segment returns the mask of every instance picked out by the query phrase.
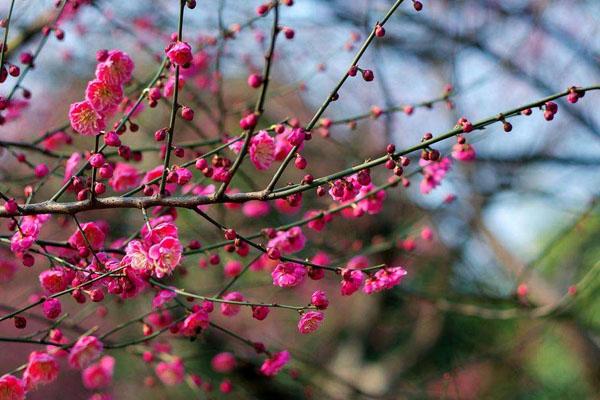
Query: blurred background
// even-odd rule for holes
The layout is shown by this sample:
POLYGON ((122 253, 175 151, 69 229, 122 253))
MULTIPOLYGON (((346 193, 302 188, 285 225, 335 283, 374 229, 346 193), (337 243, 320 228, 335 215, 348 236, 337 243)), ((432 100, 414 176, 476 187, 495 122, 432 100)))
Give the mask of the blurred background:
MULTIPOLYGON (((382 398, 387 399, 595 399, 600 391, 600 277, 595 267, 600 259, 600 208, 597 201, 600 187, 600 94, 596 90, 574 105, 561 100, 555 121, 545 122, 540 112, 512 120, 513 131, 505 134, 500 123, 469 135, 478 155, 473 163, 454 162, 445 182, 426 196, 419 191, 419 174, 411 178, 411 187, 390 189, 381 214, 353 219, 335 218, 321 234, 305 229, 311 244, 299 255, 309 258, 324 250, 335 263, 368 254, 370 264, 387 263, 406 266, 410 275, 399 288, 373 295, 338 296, 339 276, 291 290, 274 287, 267 271, 250 272, 235 287, 250 298, 301 305, 316 288, 326 288, 332 302, 322 329, 309 336, 298 335, 295 314, 275 310, 260 324, 247 313, 235 319, 214 317, 240 335, 292 353, 291 370, 271 380, 257 375, 255 352, 215 330, 192 343, 174 339, 175 353, 184 357, 187 369, 218 385, 223 376, 210 369, 210 358, 220 351, 232 351, 244 362, 230 377, 234 384, 233 398, 322 399, 382 398), (433 240, 422 239, 421 231, 428 226, 433 232, 433 240)), ((426 0, 419 14, 407 0, 385 26, 386 34, 369 48, 359 65, 374 70, 374 82, 350 78, 324 116, 334 120, 358 117, 372 109, 426 103, 443 96, 448 83, 453 89, 448 100, 417 108, 412 116, 401 111, 332 126, 326 138, 317 129, 303 153, 310 164, 305 172, 289 168, 281 183, 298 182, 305 173, 323 176, 382 154, 388 142, 400 149, 417 144, 426 131, 438 135, 452 129, 461 116, 476 121, 567 89, 600 84, 600 2, 593 0, 426 0)), ((33 94, 29 102, 18 89, 14 98, 22 104, 0 129, 2 141, 31 141, 66 123, 69 104, 81 99, 87 81, 93 77, 97 49, 125 49, 135 61, 134 81, 127 90, 135 98, 139 84, 152 77, 177 22, 177 1, 99 0, 82 5, 76 13, 63 14, 64 41, 50 39, 21 85, 33 94)), ((258 93, 246 85, 247 74, 261 71, 273 16, 255 18, 258 1, 199 0, 195 10, 186 11, 183 37, 206 56, 206 64, 184 87, 182 102, 197 109, 193 124, 178 126, 176 141, 187 142, 238 134, 240 113, 253 107, 258 93), (218 32, 234 31, 226 41, 218 32)), ((391 5, 390 1, 295 0, 293 7, 281 7, 281 25, 295 29, 293 41, 279 37, 265 117, 271 123, 294 117, 306 124, 345 71, 365 37, 391 5)), ((153 371, 129 351, 113 351, 117 362, 113 398, 197 398, 187 386, 144 388, 143 379, 153 371)), ((150 295, 124 302, 106 299, 107 317, 99 318, 96 303, 77 307, 71 299, 64 304, 75 330, 100 326, 100 332, 150 310, 150 295)), ((7 58, 17 64, 18 53, 38 46, 40 28, 57 14, 52 0, 16 2, 9 39, 19 47, 7 58)), ((284 213, 273 210, 261 219, 250 219, 239 210, 212 205, 207 212, 244 234, 298 220, 307 210, 327 208, 331 200, 306 192, 301 208, 284 213)), ((223 264, 234 256, 221 250, 221 265, 198 268, 206 253, 185 258, 186 274, 178 273, 173 283, 209 295, 224 285, 223 264)), ((39 290, 36 278, 44 262, 29 270, 19 266, 13 279, 0 270, 0 305, 20 306, 39 290)), ((132 149, 151 145, 154 131, 168 123, 169 106, 167 102, 134 118, 141 129, 122 138, 132 149)), ((15 154, 5 150, 0 157, 0 190, 18 194, 32 179, 32 171, 15 160, 15 154)), ((105 219, 113 228, 113 239, 128 236, 144 223, 140 212, 120 210, 84 214, 84 220, 105 219)), ((58 383, 31 394, 31 398, 87 398, 77 373, 64 368, 58 383)), ((181 236, 208 244, 222 240, 218 231, 181 210, 181 236)), ((0 375, 22 364, 32 348, 26 344, 0 344, 0 375)), ((234 185, 243 191, 264 188, 275 168, 263 173, 249 169, 234 185)), ((59 218, 43 230, 42 238, 66 240, 75 226, 59 218)), ((78 138, 58 151, 67 154, 92 148, 92 138, 78 138)), ((59 188, 60 178, 52 178, 35 198, 40 202, 59 188)), ((160 163, 157 154, 149 152, 135 167, 147 171, 160 163)), ((376 183, 384 182, 389 173, 381 168, 371 171, 376 183)), ((0 324, 1 336, 20 334, 7 322, 0 324)), ((135 325, 120 338, 139 337, 142 326, 135 325)), ((436 147, 446 156, 455 141, 449 139, 436 147)), ((0 95, 6 95, 12 86, 11 79, 0 87, 0 95)), ((10 1, 0 3, 0 15, 6 15, 10 1)), ((43 155, 31 153, 30 160, 49 160, 43 155)), ((30 319, 30 331, 45 326, 30 319)), ((0 258, 12 259, 6 247, 0 258)), ((210 398, 226 397, 215 390, 210 398)))

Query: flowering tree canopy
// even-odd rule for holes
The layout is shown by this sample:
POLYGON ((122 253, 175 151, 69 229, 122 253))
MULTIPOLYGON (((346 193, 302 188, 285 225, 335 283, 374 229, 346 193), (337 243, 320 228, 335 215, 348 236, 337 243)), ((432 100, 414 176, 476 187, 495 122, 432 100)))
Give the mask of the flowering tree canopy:
POLYGON ((581 38, 598 23, 582 16, 599 7, 583 0, 573 1, 569 12, 551 2, 449 1, 407 0, 354 2, 305 0, 231 1, 181 0, 137 1, 55 0, 50 4, 7 0, 1 5, 0 80, 0 350, 0 400, 55 397, 96 399, 147 398, 312 398, 501 398, 525 396, 539 386, 534 398, 563 398, 565 387, 578 399, 598 392, 598 271, 600 147, 598 48, 581 38), (569 351, 534 331, 554 324, 569 341, 569 351), (547 367, 564 356, 567 372, 547 367), (572 216, 557 221, 555 206, 572 216), (521 348, 542 354, 527 359, 521 348))

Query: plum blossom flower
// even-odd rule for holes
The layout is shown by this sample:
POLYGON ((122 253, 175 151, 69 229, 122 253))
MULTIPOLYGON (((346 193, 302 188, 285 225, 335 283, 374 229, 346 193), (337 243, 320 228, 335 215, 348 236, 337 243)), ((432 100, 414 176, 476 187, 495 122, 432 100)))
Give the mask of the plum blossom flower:
POLYGON ((42 144, 44 149, 51 151, 56 150, 64 144, 68 144, 72 141, 71 137, 63 131, 59 131, 50 135, 43 140, 42 144))
MULTIPOLYGON (((221 303, 220 307, 221 309, 221 313, 226 316, 234 316, 238 314, 240 310, 241 306, 237 304, 225 303, 221 303)), ((224 296, 223 299, 228 301, 232 301, 241 302, 245 300, 242 294, 238 292, 231 292, 224 296)))
POLYGON ((329 305, 329 301, 327 297, 325 292, 321 290, 316 290, 311 296, 311 304, 312 304, 319 309, 326 309, 329 305))
POLYGON ((209 324, 209 317, 208 312, 200 308, 199 310, 194 312, 185 318, 180 332, 185 336, 194 336, 198 334, 200 330, 208 328, 209 324))
POLYGON ((273 279, 273 284, 276 286, 287 288, 296 286, 303 282, 307 272, 305 267, 301 264, 290 262, 285 262, 277 265, 271 274, 273 279))
POLYGON ((23 376, 27 387, 32 388, 39 384, 47 384, 52 382, 58 377, 59 369, 59 365, 53 356, 43 352, 35 351, 30 353, 27 366, 23 376))
POLYGON ((15 376, 6 374, 0 377, 0 399, 5 400, 25 400, 26 389, 25 384, 22 380, 15 377, 15 376))
POLYGON ((43 302, 42 306, 42 310, 47 319, 53 319, 57 318, 60 314, 62 310, 61 301, 55 298, 49 298, 43 302))
POLYGON ((153 272, 156 277, 161 278, 172 273, 172 272, 179 263, 181 259, 183 248, 178 238, 167 236, 158 243, 150 247, 148 254, 150 260, 153 264, 153 272))
POLYGON ((359 193, 359 189, 361 186, 354 177, 351 177, 347 179, 339 179, 335 181, 329 191, 329 193, 334 200, 340 202, 344 202, 354 200, 359 193))
POLYGON ((144 271, 151 270, 152 266, 147 251, 146 247, 141 241, 137 240, 131 240, 127 245, 125 251, 126 255, 122 259, 121 263, 128 266, 137 271, 144 271))
POLYGON ((96 77, 100 80, 109 84, 116 85, 121 85, 130 81, 134 67, 134 62, 127 53, 119 50, 112 50, 108 52, 106 60, 98 64, 96 70, 96 77))
POLYGON ((266 359, 261 366, 260 371, 263 375, 268 376, 274 376, 290 361, 290 356, 289 351, 285 350, 280 352, 276 353, 270 358, 266 359))
POLYGON ((252 200, 243 204, 242 209, 243 214, 248 217, 255 218, 259 218, 264 216, 268 214, 270 210, 270 207, 268 203, 269 202, 257 200, 252 200))
POLYGON ((290 229, 285 231, 278 231, 275 237, 269 241, 267 247, 274 247, 281 251, 282 253, 289 254, 295 253, 303 249, 306 243, 306 238, 302 231, 301 227, 294 227, 290 229))
POLYGON ((39 280, 41 285, 48 293, 53 294, 65 290, 68 284, 66 275, 64 271, 57 269, 43 271, 39 276, 39 280))
POLYGON ((363 288, 363 290, 366 294, 370 294, 392 288, 400 284, 407 272, 403 267, 399 266, 397 267, 381 269, 376 272, 373 277, 367 279, 363 288))
POLYGON ((87 367, 99 357, 103 350, 103 345, 101 341, 94 336, 82 336, 77 341, 70 351, 68 359, 69 365, 74 368, 81 369, 87 367))
POLYGON ((86 99, 100 115, 105 115, 113 113, 117 108, 123 97, 123 90, 120 85, 112 84, 96 79, 88 83, 85 94, 86 95, 86 99))
POLYGON ((254 166, 259 170, 266 170, 271 166, 275 158, 275 141, 266 131, 262 130, 253 136, 250 142, 249 151, 250 159, 254 166))
POLYGON ((192 62, 193 58, 191 47, 187 42, 180 41, 176 41, 169 44, 165 49, 165 51, 168 57, 173 64, 181 66, 192 62))
POLYGON ((63 179, 63 183, 66 183, 75 173, 77 166, 82 159, 81 153, 75 152, 67 159, 65 169, 65 175, 63 179))
POLYGON ((475 160, 476 154, 474 147, 467 143, 462 144, 455 144, 452 148, 452 157, 459 161, 468 162, 475 160))
POLYGON ((78 249, 84 249, 88 248, 88 242, 92 249, 96 250, 101 248, 103 246, 105 239, 105 233, 102 229, 97 223, 93 222, 84 223, 81 227, 81 231, 78 229, 69 237, 68 242, 73 248, 78 249), (82 236, 85 235, 85 238, 82 236))
POLYGON ((305 213, 304 218, 309 219, 316 218, 308 222, 307 226, 312 229, 318 232, 322 231, 325 227, 327 223, 331 221, 334 217, 329 213, 325 213, 319 210, 310 210, 305 213), (324 215, 318 216, 323 213, 324 215))
POLYGON ((113 175, 109 181, 109 183, 116 192, 120 192, 131 189, 139 185, 141 177, 139 171, 134 167, 126 163, 117 162, 114 168, 113 175))
POLYGON ((173 218, 169 215, 166 215, 161 217, 152 219, 148 222, 150 223, 144 225, 141 230, 141 234, 144 240, 150 244, 155 244, 160 242, 164 238, 169 236, 173 237, 178 238, 178 230, 176 225, 172 222, 173 218))
POLYGON ((282 161, 292 149, 292 145, 289 143, 284 134, 275 136, 275 150, 274 155, 276 161, 282 161))
MULTIPOLYGON (((386 192, 383 190, 381 190, 363 199, 358 201, 357 206, 365 212, 370 215, 375 215, 382 211, 384 201, 386 197, 386 192)), ((362 198, 368 193, 374 189, 374 185, 370 184, 369 185, 361 187, 357 196, 356 199, 362 198)))
POLYGON ((156 294, 152 301, 152 307, 153 309, 157 309, 161 307, 165 304, 172 300, 173 298, 177 297, 177 293, 175 291, 171 290, 161 290, 160 292, 156 294))
POLYGON ((348 296, 359 290, 364 281, 365 277, 363 272, 359 270, 344 269, 342 272, 342 278, 340 291, 343 296, 348 296))
POLYGON ((228 373, 234 370, 236 366, 236 360, 233 354, 228 352, 217 353, 212 359, 211 362, 211 366, 214 371, 221 373, 228 373))
POLYGON ((38 238, 41 228, 41 224, 38 218, 34 217, 28 217, 24 218, 20 225, 20 229, 15 232, 11 238, 11 251, 15 253, 21 253, 29 249, 38 238))
POLYGON ((158 377, 165 385, 169 386, 173 386, 182 383, 185 375, 185 370, 183 362, 179 357, 170 362, 159 362, 155 368, 155 372, 158 377))
POLYGON ((317 330, 321 325, 324 318, 324 313, 317 311, 309 311, 302 314, 300 318, 297 326, 300 333, 305 334, 311 333, 317 330))
POLYGON ((104 356, 97 362, 84 369, 82 376, 83 385, 88 389, 92 390, 106 387, 110 385, 112 381, 115 362, 114 358, 110 356, 104 356))
POLYGON ((306 137, 306 132, 301 128, 293 128, 286 136, 286 138, 290 145, 294 146, 298 146, 302 145, 306 137))
POLYGON ((69 118, 72 128, 77 132, 85 136, 92 136, 97 134, 106 128, 106 122, 103 116, 97 112, 89 101, 85 100, 85 101, 78 102, 71 104, 69 111, 69 118))
POLYGON ((419 188, 423 194, 428 194, 435 188, 440 185, 447 172, 450 170, 451 164, 451 158, 445 157, 438 161, 427 161, 422 159, 418 162, 423 169, 424 176, 419 188))

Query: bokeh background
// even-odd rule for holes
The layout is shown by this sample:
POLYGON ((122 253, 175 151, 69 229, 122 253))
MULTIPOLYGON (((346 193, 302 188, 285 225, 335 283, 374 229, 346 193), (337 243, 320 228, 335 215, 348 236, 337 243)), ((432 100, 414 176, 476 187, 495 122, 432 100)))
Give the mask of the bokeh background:
MULTIPOLYGON (((455 163, 443 185, 425 196, 419 192, 417 175, 410 188, 390 190, 382 214, 349 220, 336 218, 322 234, 308 233, 312 244, 300 255, 310 257, 321 249, 338 262, 366 252, 372 261, 404 264, 410 275, 402 286, 374 296, 337 297, 337 276, 326 280, 332 302, 321 331, 305 337, 296 334, 296 315, 273 311, 267 320, 258 324, 248 315, 221 322, 232 330, 276 348, 288 348, 293 356, 292 371, 269 381, 257 375, 254 352, 215 331, 195 342, 172 341, 189 369, 217 385, 222 377, 210 369, 210 357, 222 350, 234 351, 245 362, 232 376, 235 398, 322 399, 380 398, 521 399, 594 399, 600 391, 600 325, 599 276, 592 269, 600 259, 600 208, 596 206, 600 185, 600 93, 590 92, 574 106, 558 100, 560 111, 553 122, 546 122, 539 113, 513 120, 514 131, 505 134, 499 124, 468 136, 479 154, 475 163, 455 163), (568 288, 586 276, 586 286, 564 301, 568 288), (537 306, 551 306, 561 303, 561 307, 537 319, 537 306), (425 241, 418 235, 425 226, 434 230, 434 241, 425 241), (402 245, 413 238, 417 248, 409 253, 402 245), (527 284, 527 296, 516 296, 519 284, 527 284), (457 199, 449 205, 443 201, 450 193, 457 199)), ((462 115, 475 121, 569 88, 600 83, 600 2, 593 0, 424 0, 424 11, 416 13, 408 0, 386 25, 386 37, 376 40, 359 64, 375 72, 374 82, 350 79, 324 115, 335 120, 363 114, 375 105, 383 108, 425 102, 443 95, 445 84, 453 85, 452 108, 441 102, 408 116, 400 112, 331 127, 329 139, 316 134, 305 150, 311 174, 322 176, 381 154, 388 142, 400 149, 418 143, 425 132, 440 134, 451 129, 462 115)), ((170 32, 176 31, 177 1, 97 0, 63 23, 65 41, 50 40, 22 85, 34 94, 19 118, 0 126, 1 140, 33 140, 48 130, 65 125, 69 103, 79 101, 95 65, 95 51, 104 48, 121 48, 134 57, 136 82, 144 82, 154 73, 170 32)), ((293 116, 306 123, 347 68, 360 43, 391 5, 390 1, 296 0, 293 7, 281 7, 281 24, 295 29, 294 40, 279 39, 265 116, 272 123, 293 116)), ((199 0, 197 9, 186 13, 184 36, 208 55, 206 69, 183 91, 183 101, 198 105, 193 125, 179 125, 176 140, 187 141, 238 133, 237 122, 243 109, 253 107, 257 93, 246 86, 246 75, 261 69, 272 17, 244 24, 255 16, 257 1, 199 0), (233 39, 210 43, 219 33, 219 17, 224 28, 244 27, 233 39), (221 70, 223 109, 219 105, 214 74, 221 70)), ((116 399, 195 398, 190 388, 143 387, 144 377, 153 373, 138 356, 119 350, 113 395, 116 399)), ((107 316, 99 319, 96 304, 78 307, 67 301, 68 323, 86 328, 98 325, 101 331, 149 310, 148 296, 124 303, 106 300, 107 316)), ((9 38, 23 50, 35 48, 41 37, 34 30, 54 15, 53 0, 17 1, 9 38)), ((250 220, 239 211, 213 205, 208 211, 243 233, 296 220, 308 209, 327 207, 329 201, 306 193, 302 209, 291 215, 272 212, 259 220, 250 220)), ((313 282, 293 291, 273 287, 266 272, 254 272, 242 278, 236 287, 253 299, 302 303, 316 287, 313 282)), ((186 272, 173 281, 201 293, 215 293, 225 280, 222 265, 199 269, 199 256, 185 259, 186 272)), ((0 304, 18 306, 39 290, 36 271, 42 263, 31 270, 20 268, 11 282, 0 283, 0 304)), ((136 118, 141 130, 128 134, 127 144, 137 147, 152 145, 153 132, 168 122, 169 105, 165 104, 136 118)), ((31 172, 5 150, 0 157, 0 190, 17 193, 32 180, 31 172)), ((65 367, 58 383, 31 394, 31 398, 79 399, 88 396, 77 374, 65 367)), ((138 212, 121 210, 85 214, 85 220, 103 218, 113 226, 114 238, 131 234, 144 222, 138 212)), ((183 236, 209 243, 221 240, 212 227, 183 212, 179 224, 183 236)), ((0 374, 19 366, 33 348, 27 345, 1 343, 0 374)), ((247 170, 247 176, 235 183, 243 190, 263 188, 270 175, 247 170)), ((64 240, 74 228, 61 219, 42 234, 52 240, 64 240)), ((137 167, 146 171, 159 163, 156 155, 149 153, 137 167)), ((91 141, 76 139, 63 153, 90 148, 91 141)), ((50 181, 38 195, 41 200, 54 192, 60 181, 50 181)), ((290 168, 281 183, 298 181, 303 173, 290 168)), ((19 334, 8 323, 1 323, 0 335, 19 334)), ((140 336, 140 325, 123 334, 123 338, 140 336)), ((372 175, 382 183, 387 172, 378 168, 372 175)), ((454 142, 449 141, 437 147, 446 155, 454 142)), ((1 1, 0 15, 5 15, 10 1, 1 1)), ((31 331, 45 326, 30 320, 31 331)), ((0 93, 5 95, 10 85, 3 84, 0 93)), ((223 262, 232 256, 222 251, 223 262)))

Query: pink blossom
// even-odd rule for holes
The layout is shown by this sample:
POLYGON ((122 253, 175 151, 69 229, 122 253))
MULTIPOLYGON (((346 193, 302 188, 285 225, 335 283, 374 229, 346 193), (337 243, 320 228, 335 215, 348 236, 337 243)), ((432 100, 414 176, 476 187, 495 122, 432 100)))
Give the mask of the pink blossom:
POLYGON ((158 377, 165 385, 169 386, 173 386, 182 383, 184 379, 185 374, 185 370, 183 362, 180 358, 176 358, 170 362, 159 362, 155 368, 155 372, 158 377))
MULTIPOLYGON (((35 351, 30 353, 27 366, 23 376, 28 388, 32 388, 39 384, 47 384, 52 382, 58 377, 59 371, 59 365, 53 356, 43 352, 35 351)), ((2 393, 0 389, 0 394, 2 393)))
MULTIPOLYGON (((358 207, 370 215, 375 215, 382 211, 384 201, 386 197, 386 193, 383 189, 357 202, 358 207)), ((356 199, 364 197, 367 193, 371 192, 374 188, 373 184, 369 184, 369 185, 361 187, 357 196, 356 199)))
POLYGON ((228 168, 224 167, 215 167, 213 171, 212 179, 217 182, 226 182, 228 181, 230 177, 230 173, 228 168))
POLYGON ((157 309, 161 307, 165 304, 167 303, 177 296, 177 293, 171 290, 160 290, 153 299, 152 302, 152 307, 153 309, 157 309))
POLYGON ((187 168, 183 168, 182 167, 174 169, 174 173, 176 174, 177 182, 178 185, 182 186, 188 183, 193 177, 192 173, 187 168))
POLYGON ((258 320, 261 321, 265 319, 267 319, 266 318, 270 312, 270 311, 269 307, 263 306, 252 306, 252 314, 253 318, 258 320))
POLYGON ((179 263, 181 259, 183 248, 178 239, 170 236, 167 236, 158 243, 150 247, 148 254, 150 260, 154 263, 153 272, 156 277, 161 278, 172 273, 172 272, 179 263))
POLYGON ((88 100, 71 104, 69 111, 69 118, 72 128, 77 132, 85 136, 92 136, 97 134, 106 128, 106 123, 103 116, 96 111, 90 102, 88 100))
POLYGON ((97 79, 88 83, 85 94, 86 95, 86 99, 99 114, 104 115, 113 113, 117 108, 123 97, 123 90, 120 85, 110 84, 97 79))
POLYGON ((347 268, 352 269, 360 269, 365 268, 369 266, 369 260, 366 256, 362 255, 352 257, 347 264, 347 268))
POLYGON ((22 111, 29 107, 29 101, 20 99, 12 99, 8 104, 7 109, 3 115, 5 119, 5 122, 8 122, 16 120, 22 115, 22 111))
POLYGON ((311 304, 312 304, 319 309, 326 309, 329 305, 329 301, 327 297, 325 292, 321 290, 316 290, 311 296, 311 304))
POLYGON ((451 165, 451 161, 447 156, 438 161, 432 161, 420 160, 419 163, 423 170, 424 177, 420 185, 420 189, 423 194, 427 194, 442 183, 442 181, 446 174, 450 169, 451 165))
POLYGON ((324 313, 317 311, 309 311, 302 314, 300 318, 297 326, 300 333, 305 334, 311 333, 317 330, 321 325, 324 318, 324 313))
POLYGON ((15 253, 21 253, 29 249, 38 238, 40 233, 41 225, 37 218, 33 217, 27 217, 23 219, 20 225, 20 229, 17 229, 11 238, 11 251, 15 253))
MULTIPOLYGON (((221 303, 220 307, 221 309, 221 313, 226 316, 234 316, 238 314, 240 310, 241 306, 238 304, 225 303, 221 303)), ((231 292, 224 296, 223 299, 229 301, 241 302, 245 300, 242 294, 238 292, 231 292)))
POLYGON ((98 358, 99 358, 103 350, 103 344, 99 339, 93 336, 82 336, 77 341, 70 351, 68 359, 69 365, 74 368, 82 369, 88 366, 98 358))
POLYGON ((274 376, 290 361, 290 356, 289 351, 285 350, 280 352, 276 353, 270 358, 266 359, 261 366, 260 371, 263 375, 268 376, 274 376))
POLYGON ((110 385, 112 381, 115 362, 114 358, 110 356, 104 356, 97 362, 84 369, 82 376, 83 385, 88 389, 92 390, 106 387, 110 385))
POLYGON ((165 51, 168 57, 173 64, 181 66, 187 64, 191 62, 193 58, 191 47, 187 42, 177 41, 169 44, 165 49, 165 51))
POLYGON ((42 307, 43 312, 47 319, 53 319, 57 318, 60 314, 62 310, 61 304, 59 299, 54 298, 49 298, 43 302, 42 307))
POLYGON ((209 53, 203 50, 200 50, 194 54, 192 60, 190 64, 187 68, 180 70, 180 74, 184 79, 188 79, 198 75, 210 65, 210 61, 211 57, 209 53))
POLYGON ((34 173, 36 177, 41 178, 45 177, 50 171, 48 166, 44 163, 39 163, 41 164, 36 165, 34 169, 34 173))
POLYGON ((271 166, 275 158, 275 141, 266 131, 262 130, 252 137, 249 148, 249 153, 251 161, 258 170, 266 170, 271 166))
POLYGON ((103 246, 105 239, 105 233, 97 223, 93 222, 84 223, 81 227, 84 234, 78 229, 69 237, 68 242, 74 249, 88 249, 88 244, 95 250, 99 249, 103 246), (85 238, 82 236, 85 235, 85 238))
POLYGON ((76 152, 74 152, 69 158, 66 162, 65 171, 65 175, 62 183, 66 183, 75 173, 77 166, 82 159, 82 157, 80 153, 76 152))
POLYGON ((53 294, 65 290, 68 284, 66 275, 63 270, 54 269, 43 271, 39 276, 39 280, 41 285, 48 293, 53 294))
POLYGON ((273 284, 277 286, 287 288, 296 286, 303 282, 307 272, 305 267, 301 264, 290 262, 285 262, 277 265, 271 274, 273 279, 273 284))
POLYGON ((122 192, 133 188, 139 185, 140 181, 140 174, 137 169, 129 164, 125 163, 118 162, 114 168, 113 175, 109 182, 112 188, 117 192, 122 192))
POLYGON ((304 141, 306 136, 306 132, 301 128, 293 128, 287 135, 287 140, 291 146, 298 146, 302 145, 304 141))
POLYGON ((367 279, 363 288, 363 290, 366 294, 370 294, 392 288, 400 284, 407 272, 403 267, 395 267, 393 268, 387 268, 378 270, 374 276, 367 279))
POLYGON ((255 218, 259 218, 264 216, 268 214, 270 210, 270 206, 269 206, 268 202, 257 200, 252 200, 243 204, 242 209, 243 214, 248 217, 255 218))
POLYGON ((269 241, 267 247, 274 247, 281 251, 282 253, 286 254, 290 254, 295 253, 303 249, 306 243, 306 238, 302 231, 300 227, 294 227, 290 229, 285 231, 278 231, 275 237, 269 241))
POLYGON ((325 212, 324 215, 318 216, 323 213, 323 211, 317 210, 310 210, 304 214, 304 218, 307 219, 316 218, 308 222, 307 226, 312 229, 318 232, 322 231, 325 227, 327 222, 330 222, 333 218, 331 214, 325 212))
POLYGON ((161 311, 153 313, 148 316, 148 321, 154 326, 160 329, 170 326, 173 322, 173 318, 170 312, 166 310, 161 311))
POLYGON ((185 318, 180 332, 185 336, 194 336, 198 334, 201 331, 199 330, 208 328, 209 324, 209 317, 208 313, 204 310, 200 308, 198 311, 194 312, 185 318))
POLYGON ((26 391, 25 385, 22 380, 17 378, 12 375, 6 375, 0 376, 0 400, 24 400, 26 391))
POLYGON ((301 202, 300 204, 291 205, 289 201, 285 199, 280 198, 275 200, 275 208, 280 212, 284 214, 288 214, 291 215, 296 213, 301 210, 302 206, 301 202))
POLYGON ((274 156, 276 161, 280 161, 284 160, 288 153, 291 151, 292 147, 285 137, 285 134, 275 136, 275 149, 274 156))
POLYGON ((229 149, 235 153, 235 154, 239 154, 239 153, 242 149, 243 148, 244 140, 239 139, 244 137, 240 136, 237 136, 239 137, 231 138, 229 141, 229 149))
POLYGON ((241 271, 243 267, 242 266, 241 262, 240 262, 236 260, 232 260, 227 262, 224 266, 224 272, 225 276, 230 277, 234 277, 238 275, 241 271))
MULTIPOLYGON (((170 75, 163 87, 163 96, 166 97, 170 97, 173 95, 175 86, 175 79, 174 75, 170 75)), ((185 83, 184 79, 180 76, 179 83, 179 89, 182 89, 185 83)))
POLYGON ((467 162, 473 161, 476 157, 476 153, 474 147, 467 143, 463 144, 455 144, 452 148, 452 157, 460 161, 467 162))
POLYGON ((426 227, 423 228, 421 232, 421 238, 424 240, 428 241, 432 241, 434 236, 433 232, 431 228, 426 226, 426 227))
POLYGON ((63 131, 59 131, 50 135, 43 140, 42 144, 44 149, 51 151, 56 150, 64 144, 67 144, 71 142, 72 138, 63 131))
POLYGON ((178 230, 177 226, 173 222, 173 217, 169 215, 166 215, 161 217, 155 218, 150 220, 149 223, 144 225, 141 230, 141 234, 144 240, 150 244, 156 244, 162 241, 166 237, 171 237, 178 238, 178 230), (149 224, 150 230, 148 227, 149 224))
POLYGON ((133 269, 137 271, 146 271, 151 272, 152 268, 152 264, 149 258, 146 246, 142 242, 138 240, 131 240, 127 245, 125 250, 126 254, 121 261, 122 265, 126 265, 133 269))
POLYGON ((134 63, 127 53, 117 50, 109 51, 107 59, 97 65, 96 72, 96 77, 100 80, 109 84, 116 85, 121 85, 130 81, 134 67, 134 63))
POLYGON ((356 270, 344 269, 342 272, 342 277, 341 286, 340 290, 342 295, 347 296, 351 295, 358 290, 359 290, 364 281, 365 277, 364 273, 360 270, 356 270))
POLYGON ((236 365, 236 360, 233 354, 228 352, 217 353, 211 360, 211 365, 212 369, 216 372, 223 373, 229 373, 235 369, 236 365))
POLYGON ((310 263, 323 266, 328 266, 331 262, 331 260, 328 254, 322 251, 318 251, 312 258, 310 263))

